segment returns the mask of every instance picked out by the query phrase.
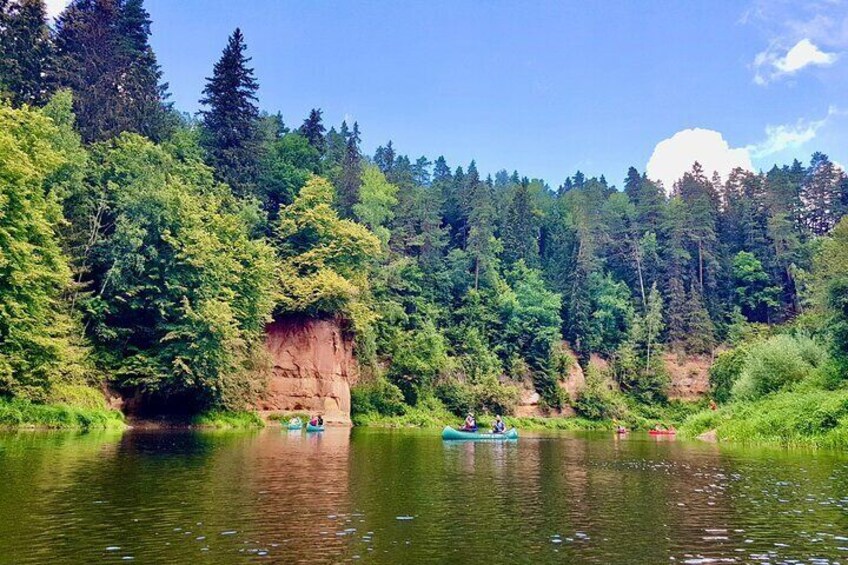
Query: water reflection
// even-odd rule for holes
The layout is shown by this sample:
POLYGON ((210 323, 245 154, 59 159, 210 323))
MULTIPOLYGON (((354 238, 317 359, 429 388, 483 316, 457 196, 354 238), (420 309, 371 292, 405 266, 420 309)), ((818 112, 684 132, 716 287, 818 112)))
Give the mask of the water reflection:
POLYGON ((161 563, 232 563, 236 562, 329 563, 356 561, 383 563, 500 561, 514 563, 659 563, 716 560, 828 563, 848 557, 848 469, 844 455, 826 452, 738 448, 655 438, 637 434, 621 438, 604 434, 526 434, 517 442, 443 442, 436 433, 413 431, 332 430, 317 435, 268 429, 261 432, 129 432, 122 434, 17 434, 0 436, 0 563, 80 563, 121 561, 125 558, 161 563))

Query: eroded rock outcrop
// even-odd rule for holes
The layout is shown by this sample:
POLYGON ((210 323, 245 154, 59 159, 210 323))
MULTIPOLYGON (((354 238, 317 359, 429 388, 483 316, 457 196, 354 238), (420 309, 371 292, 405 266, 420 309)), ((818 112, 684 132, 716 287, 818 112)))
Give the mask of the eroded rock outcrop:
POLYGON ((331 319, 313 319, 302 317, 287 317, 269 324, 266 330, 266 345, 271 365, 267 390, 261 401, 256 404, 258 410, 268 413, 306 412, 312 414, 321 413, 328 424, 350 425, 350 387, 357 379, 357 367, 353 354, 353 343, 345 334, 339 321, 331 319))

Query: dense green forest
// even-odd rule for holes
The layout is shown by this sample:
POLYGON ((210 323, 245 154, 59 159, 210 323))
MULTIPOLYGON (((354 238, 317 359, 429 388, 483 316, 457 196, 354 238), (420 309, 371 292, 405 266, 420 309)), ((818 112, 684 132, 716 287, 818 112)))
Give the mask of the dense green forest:
POLYGON ((670 188, 631 168, 620 172, 621 186, 576 172, 557 185, 504 170, 485 175, 474 164, 403 155, 389 140, 370 156, 362 153, 359 123, 326 126, 320 108, 303 118, 258 110, 259 78, 253 72, 244 35, 236 28, 198 96, 204 110, 192 117, 173 108, 149 39, 151 22, 141 0, 76 0, 49 26, 43 0, 0 0, 0 137, 0 395, 41 403, 77 401, 104 383, 126 393, 139 393, 163 410, 241 409, 262 390, 262 329, 270 319, 291 314, 338 318, 355 339, 364 384, 353 393, 357 410, 391 415, 438 401, 455 413, 469 408, 509 412, 518 400, 518 385, 532 384, 550 409, 574 402, 579 413, 596 418, 624 417, 627 403, 663 404, 668 383, 662 353, 718 355, 711 375, 716 400, 745 402, 801 385, 819 392, 840 389, 848 352, 848 222, 848 176, 824 154, 756 173, 739 169, 722 179, 696 164, 670 188), (608 375, 589 371, 586 391, 570 400, 559 385, 573 361, 562 343, 566 342, 584 367, 594 352, 609 360, 608 375), (605 378, 618 383, 615 393, 602 383, 605 378))

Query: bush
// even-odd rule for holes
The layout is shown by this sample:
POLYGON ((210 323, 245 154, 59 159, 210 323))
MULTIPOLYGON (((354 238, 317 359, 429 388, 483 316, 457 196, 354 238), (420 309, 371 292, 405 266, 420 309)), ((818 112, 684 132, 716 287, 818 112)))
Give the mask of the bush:
POLYGON ((65 405, 55 405, 34 403, 27 400, 17 399, 7 400, 0 397, 0 427, 35 427, 57 429, 112 429, 124 427, 123 415, 118 411, 106 409, 102 407, 95 409, 74 407, 65 405))
POLYGON ((261 428, 265 426, 264 422, 260 416, 255 412, 249 411, 233 411, 212 410, 196 415, 192 420, 192 426, 228 429, 261 428))
POLYGON ((638 401, 645 403, 665 403, 668 398, 667 391, 670 379, 660 356, 655 356, 650 367, 645 367, 632 346, 625 344, 617 352, 612 362, 612 367, 616 380, 627 393, 638 401))
POLYGON ((504 385, 495 379, 489 379, 485 383, 470 385, 454 380, 449 380, 439 384, 435 391, 437 397, 450 412, 458 416, 463 416, 469 412, 498 414, 502 415, 512 413, 519 400, 519 392, 516 387, 509 385, 504 385))
POLYGON ((848 446, 848 390, 836 391, 781 392, 753 402, 737 402, 726 406, 717 411, 707 410, 697 414, 688 419, 680 431, 688 436, 695 436, 709 430, 716 429, 719 439, 743 443, 753 442, 786 445, 806 445, 842 448, 848 446))
POLYGON ((400 389, 395 385, 382 378, 379 378, 375 381, 354 387, 351 391, 351 409, 352 415, 374 413, 386 416, 400 416, 406 412, 407 407, 404 403, 404 397, 400 389))
POLYGON ((75 385, 62 384, 54 385, 51 389, 49 402, 52 404, 62 404, 78 408, 95 409, 106 409, 106 403, 103 393, 99 390, 90 386, 80 385, 75 385))
POLYGON ((709 370, 710 389, 713 398, 718 402, 724 403, 730 400, 732 388, 738 379, 744 367, 749 351, 746 347, 740 346, 733 349, 720 353, 715 360, 709 370))
POLYGON ((602 377, 594 367, 590 366, 587 372, 585 386, 578 396, 575 407, 578 413, 587 418, 596 420, 603 419, 620 419, 627 416, 627 409, 622 399, 614 392, 610 390, 602 377))
POLYGON ((824 363, 827 358, 827 354, 822 347, 808 337, 794 337, 786 335, 779 335, 751 347, 740 376, 732 388, 733 399, 754 399, 779 390, 788 385, 797 383, 811 376, 817 367, 824 363))

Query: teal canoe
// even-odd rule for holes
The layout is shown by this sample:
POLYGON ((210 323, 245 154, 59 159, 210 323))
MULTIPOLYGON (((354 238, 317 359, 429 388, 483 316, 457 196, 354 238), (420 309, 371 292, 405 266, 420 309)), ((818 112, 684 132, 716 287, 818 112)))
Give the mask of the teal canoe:
POLYGON ((454 429, 448 426, 443 429, 442 436, 442 440, 513 440, 518 439, 518 431, 514 428, 510 428, 505 432, 500 434, 473 432, 466 432, 454 429))
POLYGON ((288 424, 286 429, 294 431, 303 429, 303 423, 298 423, 296 424, 288 424))
POLYGON ((324 430, 324 426, 314 426, 310 424, 307 424, 306 429, 307 432, 323 432, 324 430))

